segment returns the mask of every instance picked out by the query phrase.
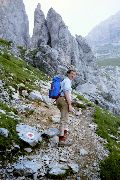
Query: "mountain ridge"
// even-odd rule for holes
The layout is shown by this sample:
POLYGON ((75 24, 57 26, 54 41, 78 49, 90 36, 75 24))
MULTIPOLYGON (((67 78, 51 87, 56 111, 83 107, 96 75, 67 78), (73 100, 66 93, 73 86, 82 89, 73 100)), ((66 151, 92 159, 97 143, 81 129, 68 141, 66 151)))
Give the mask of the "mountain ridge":
POLYGON ((99 24, 94 28, 90 31, 86 37, 88 43, 89 43, 97 57, 120 57, 120 11, 117 12, 117 13, 111 16, 110 17, 99 24))

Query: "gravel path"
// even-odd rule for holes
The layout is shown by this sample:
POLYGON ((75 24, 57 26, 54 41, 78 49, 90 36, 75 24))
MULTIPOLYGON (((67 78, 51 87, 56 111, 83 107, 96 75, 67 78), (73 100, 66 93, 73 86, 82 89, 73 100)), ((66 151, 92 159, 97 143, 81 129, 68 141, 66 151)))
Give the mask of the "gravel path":
MULTIPOLYGON (((69 179, 73 180, 77 178, 77 179, 81 179, 85 180, 89 179, 92 180, 99 179, 99 164, 98 166, 99 161, 103 159, 107 154, 107 152, 103 147, 104 140, 98 136, 96 135, 95 130, 96 125, 92 122, 92 115, 93 109, 90 107, 85 110, 82 110, 82 114, 78 116, 71 114, 69 116, 69 121, 70 137, 69 137, 73 142, 73 144, 69 147, 58 147, 57 145, 53 145, 53 143, 49 142, 39 149, 36 149, 34 153, 31 156, 31 160, 34 157, 40 159, 42 155, 43 156, 48 158, 49 163, 65 163, 67 164, 73 162, 78 164, 80 168, 78 173, 65 179, 69 179)), ((47 106, 43 103, 39 104, 35 103, 33 105, 36 109, 33 115, 32 115, 28 118, 24 118, 24 122, 32 126, 35 126, 41 129, 41 130, 45 130, 47 128, 54 127, 58 128, 60 124, 54 124, 52 121, 52 117, 53 117, 57 115, 61 116, 59 111, 55 105, 47 106)), ((43 176, 43 180, 49 179, 44 177, 43 176)), ((43 168, 43 172, 44 174, 44 170, 43 168)))

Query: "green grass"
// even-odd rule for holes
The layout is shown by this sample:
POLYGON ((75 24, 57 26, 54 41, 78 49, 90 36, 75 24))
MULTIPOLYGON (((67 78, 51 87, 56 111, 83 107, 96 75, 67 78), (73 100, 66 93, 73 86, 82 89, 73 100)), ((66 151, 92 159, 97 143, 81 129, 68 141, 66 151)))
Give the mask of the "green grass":
MULTIPOLYGON (((33 67, 26 62, 13 56, 14 55, 10 54, 9 49, 12 43, 5 40, 0 39, 0 80, 4 81, 3 82, 4 89, 9 93, 9 97, 12 97, 12 91, 10 87, 10 86, 14 88, 15 88, 16 92, 18 90, 20 90, 21 86, 30 92, 30 91, 35 90, 40 90, 40 86, 39 88, 36 84, 35 86, 35 81, 38 80, 48 81, 48 77, 43 72, 38 69, 33 67)), ((6 149, 10 149, 13 144, 14 143, 20 146, 21 147, 20 152, 22 152, 25 146, 25 142, 24 144, 21 140, 20 141, 16 132, 16 124, 18 124, 17 120, 13 119, 13 118, 8 116, 8 112, 13 112, 16 114, 17 114, 17 110, 7 106, 7 105, 1 102, 0 103, 0 109, 4 110, 6 113, 7 114, 0 113, 0 128, 4 128, 8 129, 9 133, 9 135, 7 138, 3 136, 0 136, 0 149, 5 151, 6 149)), ((26 112, 25 116, 27 117, 31 115, 34 112, 32 111, 28 111, 30 112, 26 112)), ((24 57, 24 49, 21 48, 22 54, 24 57)), ((1 158, 5 160, 2 156, 1 158)), ((9 156, 12 156, 12 152, 11 155, 9 156)))
POLYGON ((90 101, 84 98, 84 96, 80 95, 77 94, 77 99, 81 100, 84 104, 83 105, 85 106, 94 107, 94 103, 93 103, 90 101))
POLYGON ((9 48, 11 46, 12 42, 10 41, 5 40, 0 38, 0 46, 6 47, 9 48))
POLYGON ((10 147, 13 143, 13 142, 17 143, 21 141, 18 140, 18 137, 16 131, 16 126, 17 122, 16 120, 9 117, 7 115, 8 112, 14 112, 16 113, 15 109, 13 109, 9 107, 5 104, 1 102, 0 103, 0 109, 4 110, 7 113, 5 114, 0 113, 0 128, 4 128, 8 129, 9 133, 9 134, 8 138, 1 136, 0 137, 0 149, 9 149, 10 147))
POLYGON ((100 163, 100 173, 101 179, 106 180, 119 180, 120 178, 120 146, 118 142, 117 144, 117 140, 109 136, 111 135, 115 136, 117 139, 119 136, 118 131, 117 131, 120 126, 120 118, 119 116, 115 116, 112 114, 98 107, 96 107, 93 115, 94 119, 94 122, 98 125, 97 134, 107 140, 108 143, 105 145, 108 149, 110 152, 109 157, 108 157, 100 163))
POLYGON ((7 87, 10 86, 14 87, 16 89, 18 84, 23 83, 27 89, 31 90, 34 89, 38 89, 38 87, 33 83, 37 80, 42 80, 46 81, 48 80, 47 76, 44 75, 44 73, 28 64, 24 61, 23 60, 19 60, 14 57, 13 56, 6 53, 2 55, 0 55, 0 68, 2 72, 0 78, 0 79, 4 80, 5 84, 7 87))
POLYGON ((120 58, 110 58, 108 59, 99 59, 98 58, 97 63, 99 67, 104 66, 111 66, 109 65, 114 66, 120 66, 120 58))

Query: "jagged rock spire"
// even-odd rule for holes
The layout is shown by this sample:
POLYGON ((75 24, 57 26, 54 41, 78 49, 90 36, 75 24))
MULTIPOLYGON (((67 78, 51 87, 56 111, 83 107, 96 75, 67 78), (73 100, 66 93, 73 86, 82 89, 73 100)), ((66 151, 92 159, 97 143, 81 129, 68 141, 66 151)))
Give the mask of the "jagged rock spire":
POLYGON ((48 31, 45 18, 43 11, 41 10, 41 6, 42 5, 38 4, 36 10, 35 8, 34 17, 34 25, 33 34, 31 42, 31 44, 33 47, 37 47, 41 45, 49 43, 48 42, 48 31))

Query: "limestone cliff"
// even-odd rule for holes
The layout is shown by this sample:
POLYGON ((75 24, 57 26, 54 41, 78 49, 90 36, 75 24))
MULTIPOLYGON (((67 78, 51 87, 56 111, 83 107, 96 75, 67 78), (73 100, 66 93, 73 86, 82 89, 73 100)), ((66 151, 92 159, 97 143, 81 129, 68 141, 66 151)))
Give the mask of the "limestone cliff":
POLYGON ((11 41, 18 45, 20 45, 27 46, 29 42, 29 27, 28 18, 26 14, 25 9, 23 2, 23 0, 0 0, 0 38, 6 39, 11 41))
POLYGON ((49 39, 48 34, 48 29, 47 29, 45 17, 43 12, 42 12, 40 4, 39 3, 36 9, 35 8, 34 17, 34 24, 33 35, 31 41, 33 47, 38 47, 36 46, 47 44, 48 42, 48 37, 49 39))

